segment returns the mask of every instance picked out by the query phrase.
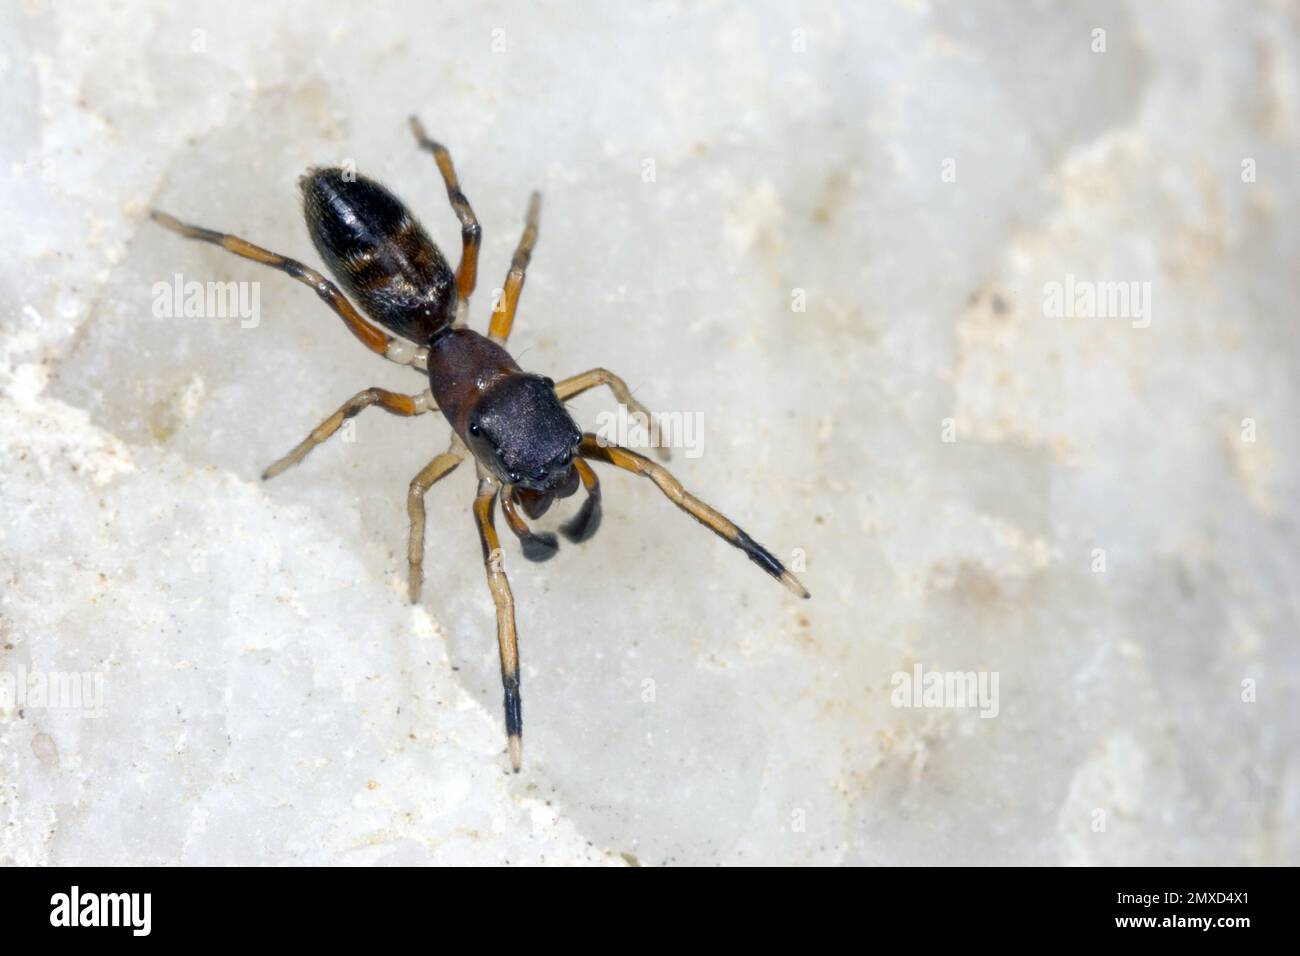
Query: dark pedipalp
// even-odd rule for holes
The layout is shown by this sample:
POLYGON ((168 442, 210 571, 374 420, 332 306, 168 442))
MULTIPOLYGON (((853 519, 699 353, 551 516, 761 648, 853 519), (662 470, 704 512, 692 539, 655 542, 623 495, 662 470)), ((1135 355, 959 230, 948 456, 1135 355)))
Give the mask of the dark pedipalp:
POLYGON ((580 543, 593 537, 600 525, 602 516, 600 484, 593 470, 585 461, 578 459, 575 463, 575 471, 587 492, 587 496, 578 512, 572 519, 561 526, 560 531, 567 539, 575 543, 580 543))
POLYGON ((517 491, 506 487, 501 495, 502 512, 511 530, 519 540, 524 555, 529 561, 540 562, 548 560, 558 552, 559 545, 556 535, 550 532, 533 532, 518 511, 517 491))

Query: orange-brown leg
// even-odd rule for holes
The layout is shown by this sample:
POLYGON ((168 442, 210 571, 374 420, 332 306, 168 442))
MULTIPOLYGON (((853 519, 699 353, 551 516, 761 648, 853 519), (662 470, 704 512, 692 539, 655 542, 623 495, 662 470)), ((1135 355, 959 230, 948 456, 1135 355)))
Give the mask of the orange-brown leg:
POLYGON ((503 566, 502 552, 493 519, 493 507, 500 487, 492 478, 480 481, 478 496, 474 503, 473 510, 480 537, 488 583, 496 610, 497 630, 504 697, 504 706, 509 758, 513 770, 518 773, 522 764, 522 720, 518 648, 512 593, 503 566))
POLYGON ((807 599, 811 595, 798 579, 772 554, 756 542, 745 532, 718 511, 686 491, 679 481, 666 469, 642 455, 616 445, 602 446, 594 434, 586 433, 580 445, 580 454, 587 458, 606 462, 651 479, 670 500, 716 534, 745 553, 752 561, 798 596, 807 599))
POLYGON ((504 344, 510 335, 518 303, 525 281, 527 268, 538 237, 541 202, 541 193, 532 192, 526 214, 525 228, 512 258, 512 263, 507 275, 501 298, 494 309, 489 328, 489 338, 500 344, 504 344))
POLYGON ((372 351, 401 364, 412 364, 422 369, 426 352, 388 334, 362 316, 337 287, 318 272, 297 261, 262 248, 238 237, 185 223, 168 214, 155 210, 150 213, 152 219, 164 227, 185 237, 217 245, 238 256, 272 267, 313 288, 321 299, 332 308, 358 340, 372 351))
POLYGON ((376 405, 391 414, 406 417, 413 417, 435 409, 430 391, 414 396, 409 396, 377 388, 369 388, 355 395, 319 425, 292 451, 275 462, 262 473, 262 480, 269 480, 302 461, 309 452, 332 436, 346 420, 355 416, 368 407, 376 405))
POLYGON ((476 287, 478 257, 481 241, 481 227, 468 200, 461 189, 449 151, 441 144, 429 138, 418 118, 410 116, 410 127, 420 148, 429 151, 433 156, 446 186, 449 201, 461 224, 462 230, 462 255, 456 271, 457 294, 461 310, 476 287))

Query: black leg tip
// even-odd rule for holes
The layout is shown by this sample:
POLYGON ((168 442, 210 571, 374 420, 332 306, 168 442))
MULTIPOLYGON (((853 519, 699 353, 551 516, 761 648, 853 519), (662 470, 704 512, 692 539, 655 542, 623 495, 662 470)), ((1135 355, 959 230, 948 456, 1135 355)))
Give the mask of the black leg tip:
POLYGON ((779 560, 766 549, 753 540, 747 533, 738 529, 736 544, 752 561, 773 577, 780 579, 785 572, 785 568, 779 560))
POLYGON ((809 599, 811 595, 798 579, 772 554, 756 542, 745 531, 737 529, 736 544, 752 561, 802 599, 809 599))
POLYGON ((507 733, 508 752, 512 771, 518 774, 522 765, 522 709, 517 676, 504 678, 505 702, 505 721, 507 733))
POLYGON ((522 712, 520 691, 517 678, 504 680, 504 700, 505 722, 508 737, 517 738, 522 735, 522 712))

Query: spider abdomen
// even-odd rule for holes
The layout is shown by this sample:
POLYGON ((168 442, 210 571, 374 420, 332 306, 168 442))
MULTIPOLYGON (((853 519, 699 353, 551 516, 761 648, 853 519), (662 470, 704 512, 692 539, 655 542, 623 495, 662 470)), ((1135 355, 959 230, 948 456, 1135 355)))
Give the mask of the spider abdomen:
POLYGON ((300 180, 308 229, 314 245, 337 280, 371 317, 397 334, 420 343, 426 343, 438 329, 453 322, 456 300, 454 275, 445 258, 417 220, 393 193, 374 180, 337 168, 314 169, 300 180))

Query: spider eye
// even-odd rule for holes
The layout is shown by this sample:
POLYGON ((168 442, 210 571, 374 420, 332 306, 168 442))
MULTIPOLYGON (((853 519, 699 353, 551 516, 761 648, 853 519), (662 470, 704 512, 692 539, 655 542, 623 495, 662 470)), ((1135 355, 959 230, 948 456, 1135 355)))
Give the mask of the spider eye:
POLYGON ((470 423, 468 431, 471 436, 476 436, 480 435, 481 431, 480 426, 476 423, 470 423))
POLYGON ((520 481, 521 476, 519 472, 515 471, 510 471, 508 475, 509 479, 512 484, 520 481))

